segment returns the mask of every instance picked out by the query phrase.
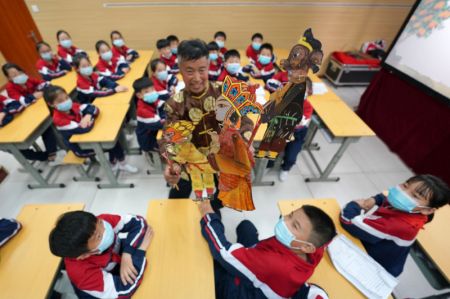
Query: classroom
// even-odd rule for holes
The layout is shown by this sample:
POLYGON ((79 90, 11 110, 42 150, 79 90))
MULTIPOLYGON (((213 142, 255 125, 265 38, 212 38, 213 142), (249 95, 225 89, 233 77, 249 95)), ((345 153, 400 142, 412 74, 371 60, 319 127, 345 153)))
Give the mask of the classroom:
POLYGON ((186 299, 386 299, 450 299, 450 261, 448 257, 450 209, 450 0, 290 0, 170 1, 142 0, 0 0, 0 299, 186 299))

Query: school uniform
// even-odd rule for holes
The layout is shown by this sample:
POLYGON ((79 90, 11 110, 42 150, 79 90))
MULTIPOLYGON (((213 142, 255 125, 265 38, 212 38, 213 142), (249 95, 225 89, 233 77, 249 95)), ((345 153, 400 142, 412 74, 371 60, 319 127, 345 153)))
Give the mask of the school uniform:
POLYGON ((152 77, 153 86, 155 90, 158 94, 158 99, 163 101, 167 101, 170 97, 170 89, 178 84, 178 80, 176 76, 169 74, 167 80, 163 81, 158 80, 156 76, 154 74, 152 77))
POLYGON ((260 52, 259 49, 257 52, 252 46, 252 44, 251 44, 247 47, 246 51, 246 55, 248 58, 250 63, 253 64, 258 60, 258 56, 260 52))
POLYGON ((223 68, 223 69, 220 74, 218 78, 217 79, 218 82, 223 82, 226 76, 230 76, 237 79, 241 81, 247 82, 249 81, 249 77, 244 75, 244 74, 239 71, 238 73, 234 74, 229 73, 226 68, 223 68))
POLYGON ((13 219, 0 218, 0 247, 7 243, 7 242, 19 232, 21 228, 21 224, 15 220, 13 219))
POLYGON ((219 56, 221 59, 225 59, 224 58, 225 53, 229 50, 225 47, 221 48, 219 48, 219 56))
POLYGON ((58 51, 57 49, 58 56, 69 63, 72 63, 73 59, 74 56, 78 53, 85 53, 84 51, 74 46, 72 46, 69 48, 62 47, 61 45, 58 45, 58 51))
POLYGON ((22 111, 26 107, 23 105, 17 100, 12 99, 7 97, 0 94, 0 112, 1 112, 5 113, 5 117, 3 119, 0 123, 0 127, 2 127, 12 121, 13 117, 13 115, 22 111))
POLYGON ((265 82, 273 77, 275 73, 275 69, 274 64, 273 62, 268 63, 267 65, 263 65, 258 61, 256 61, 254 65, 260 71, 260 75, 257 76, 252 69, 250 72, 253 78, 254 77, 256 79, 261 79, 265 82))
POLYGON ((179 73, 179 69, 177 55, 171 54, 172 55, 168 58, 164 57, 161 53, 160 58, 164 63, 165 63, 170 74, 171 74, 175 75, 179 73))
POLYGON ((278 299, 296 297, 306 282, 312 275, 316 267, 322 258, 325 247, 317 248, 315 252, 307 255, 308 261, 303 260, 274 237, 269 238, 258 242, 254 227, 249 221, 241 223, 236 230, 238 234, 238 243, 232 244, 226 239, 224 227, 218 215, 214 213, 208 213, 200 221, 203 236, 206 240, 214 260, 216 298, 227 299, 256 299, 269 298, 278 299), (253 230, 254 237, 250 237, 249 230, 253 230))
POLYGON ((78 73, 77 76, 77 89, 78 95, 77 95, 79 103, 91 103, 98 97, 103 97, 111 95, 115 93, 115 88, 119 85, 108 77, 98 75, 100 74, 94 73, 90 77, 86 77, 78 73))
POLYGON ((146 152, 156 150, 158 149, 157 140, 156 138, 158 131, 162 129, 165 118, 164 105, 166 101, 159 99, 155 102, 151 104, 146 102, 142 99, 138 99, 137 108, 137 121, 136 134, 138 143, 141 149, 146 152))
POLYGON ((344 229, 345 229, 355 237, 360 239, 368 254, 373 258, 390 273, 394 276, 399 276, 402 272, 410 249, 415 240, 418 233, 428 221, 428 217, 419 213, 411 213, 405 212, 395 209, 390 205, 387 197, 383 194, 379 194, 373 197, 377 207, 375 211, 369 215, 362 213, 362 209, 357 203, 353 201, 347 204, 341 212, 340 221, 344 229))
POLYGON ((110 247, 101 254, 96 254, 82 260, 74 258, 64 258, 64 262, 67 274, 75 290, 79 299, 94 298, 128 298, 132 296, 142 281, 147 262, 145 255, 145 251, 138 249, 144 237, 147 228, 147 224, 144 218, 140 216, 128 215, 123 216, 107 214, 98 215, 98 218, 108 222, 113 228, 115 235, 113 243, 110 247), (121 256, 123 252, 131 254, 134 267, 136 268, 138 274, 133 284, 123 284, 120 277, 120 268, 121 256), (126 233, 126 238, 119 238, 119 233, 126 233))
POLYGON ((110 61, 106 61, 99 57, 98 61, 95 67, 97 72, 102 76, 107 77, 115 81, 120 79, 124 77, 125 75, 125 71, 124 73, 123 68, 129 68, 129 64, 125 60, 124 56, 114 56, 114 54, 110 61))
POLYGON ((280 89, 289 82, 288 73, 287 71, 283 71, 277 73, 271 78, 266 81, 265 88, 267 90, 271 93, 275 92, 278 89, 280 89))
POLYGON ((124 45, 120 47, 113 46, 112 49, 113 56, 122 56, 126 58, 127 56, 131 54, 132 55, 132 59, 127 61, 132 62, 136 59, 139 58, 139 55, 137 51, 129 48, 125 45, 124 45))
POLYGON ((71 67, 70 63, 63 59, 59 59, 55 57, 50 61, 48 61, 41 58, 37 61, 36 66, 37 69, 39 73, 40 73, 44 81, 50 81, 53 79, 58 78, 64 76, 67 72, 71 71, 71 67))
POLYGON ((221 58, 219 57, 218 57, 215 64, 214 65, 213 61, 210 61, 208 72, 209 80, 212 81, 217 81, 217 80, 221 73, 223 68, 223 62, 221 58))

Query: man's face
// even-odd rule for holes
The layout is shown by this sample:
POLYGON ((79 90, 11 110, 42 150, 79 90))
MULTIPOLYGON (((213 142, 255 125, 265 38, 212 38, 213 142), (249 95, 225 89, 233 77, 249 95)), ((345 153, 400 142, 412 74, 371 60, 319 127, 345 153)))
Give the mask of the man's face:
POLYGON ((289 215, 284 216, 284 220, 290 232, 295 236, 295 240, 290 243, 291 247, 296 247, 300 248, 305 253, 310 253, 315 251, 315 247, 311 244, 312 245, 304 244, 306 243, 295 241, 298 240, 303 241, 308 243, 311 235, 312 229, 312 225, 308 217, 304 212, 302 208, 292 211, 289 215))
POLYGON ((196 94, 200 94, 204 92, 207 87, 208 83, 208 75, 209 61, 207 57, 202 57, 196 60, 185 60, 181 59, 180 64, 180 72, 183 78, 185 85, 186 90, 192 93, 196 94))

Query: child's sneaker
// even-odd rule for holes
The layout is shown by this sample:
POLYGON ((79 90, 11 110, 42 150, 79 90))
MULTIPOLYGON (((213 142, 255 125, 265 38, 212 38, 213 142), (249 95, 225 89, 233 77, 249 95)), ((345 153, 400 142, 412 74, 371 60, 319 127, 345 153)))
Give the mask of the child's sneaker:
POLYGON ((50 160, 48 161, 48 165, 51 167, 57 166, 62 164, 65 156, 67 155, 66 151, 62 150, 58 150, 56 153, 55 159, 54 160, 50 160))
POLYGON ((279 179, 282 183, 283 182, 287 179, 289 171, 281 170, 279 174, 279 179))
POLYGON ((139 170, 138 168, 124 162, 123 162, 116 163, 116 164, 119 170, 134 174, 135 172, 136 174, 139 170))

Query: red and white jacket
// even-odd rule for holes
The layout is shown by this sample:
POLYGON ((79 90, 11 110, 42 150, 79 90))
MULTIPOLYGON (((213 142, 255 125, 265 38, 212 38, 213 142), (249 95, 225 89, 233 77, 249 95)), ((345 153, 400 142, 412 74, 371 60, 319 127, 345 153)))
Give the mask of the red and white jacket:
POLYGON ((288 72, 286 71, 282 71, 284 72, 279 72, 274 75, 271 79, 267 80, 266 84, 265 85, 265 89, 266 89, 271 93, 275 92, 278 89, 280 89, 289 82, 288 76, 288 72))
POLYGON ((219 56, 216 61, 216 63, 213 63, 213 61, 210 61, 208 73, 209 77, 209 80, 213 81, 217 81, 217 80, 220 75, 222 71, 223 66, 223 62, 221 58, 219 56))
POLYGON ((5 115, 1 121, 0 122, 0 127, 2 127, 11 122, 13 118, 13 115, 22 111, 25 107, 24 105, 23 105, 17 100, 12 99, 7 97, 0 94, 0 113, 5 113, 5 115))
POLYGON ((114 56, 118 56, 116 57, 122 56, 126 58, 127 56, 131 54, 132 55, 132 59, 128 61, 131 62, 135 60, 135 59, 139 57, 139 56, 138 52, 130 48, 129 48, 125 45, 124 45, 121 47, 117 47, 113 45, 112 48, 113 57, 114 56))
POLYGON ((93 73, 90 77, 86 77, 78 73, 77 76, 77 83, 78 99, 80 103, 91 103, 95 98, 108 96, 115 93, 115 88, 119 85, 108 77, 100 76, 96 73, 93 73))
POLYGON ((178 81, 177 77, 175 75, 169 74, 167 81, 159 81, 154 74, 152 77, 153 86, 155 90, 159 94, 158 99, 163 101, 167 101, 170 97, 170 89, 171 87, 175 87, 177 85, 178 81))
POLYGON ((84 53, 84 51, 74 46, 72 46, 69 48, 62 47, 61 45, 58 45, 58 50, 57 52, 59 57, 60 57, 71 64, 73 60, 73 56, 78 53, 84 53))
POLYGON ((127 67, 128 69, 129 65, 125 59, 125 57, 121 55, 117 56, 113 55, 112 59, 110 61, 106 61, 99 57, 98 61, 95 67, 98 73, 102 76, 108 77, 114 80, 117 80, 122 78, 126 75, 125 74, 122 69, 127 67))
POLYGON ((162 114, 163 107, 165 103, 165 102, 159 99, 154 103, 151 104, 147 103, 142 99, 138 99, 137 108, 137 121, 140 122, 147 124, 153 124, 161 121, 165 117, 162 114))
POLYGON ((51 61, 47 61, 41 58, 37 61, 36 66, 37 69, 45 81, 50 81, 53 79, 61 77, 71 70, 71 65, 66 60, 57 58, 58 57, 54 57, 51 61))
POLYGON ((166 65, 170 74, 178 74, 179 72, 178 60, 177 55, 173 54, 168 58, 164 57, 161 53, 160 58, 166 65))
POLYGON ((272 78, 275 73, 275 70, 273 62, 268 63, 267 65, 263 65, 258 61, 257 60, 254 64, 259 71, 260 71, 260 75, 257 76, 252 69, 251 74, 254 78, 265 80, 264 81, 270 80, 268 79, 272 78))
POLYGON ((7 93, 9 98, 19 101, 22 105, 27 106, 31 104, 37 100, 32 93, 39 91, 43 91, 44 88, 49 85, 49 82, 44 81, 36 78, 29 77, 26 83, 23 85, 16 84, 12 81, 8 81, 6 88, 7 93))
POLYGON ((256 60, 257 61, 260 51, 257 51, 253 49, 252 44, 251 44, 247 47, 246 51, 246 55, 249 59, 249 61, 251 64, 255 64, 256 60))

